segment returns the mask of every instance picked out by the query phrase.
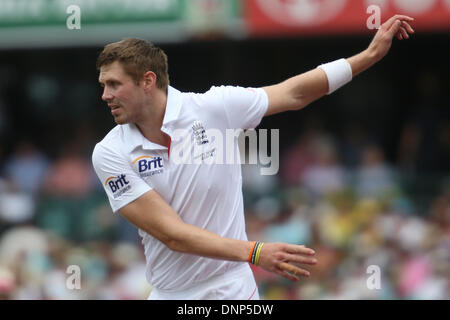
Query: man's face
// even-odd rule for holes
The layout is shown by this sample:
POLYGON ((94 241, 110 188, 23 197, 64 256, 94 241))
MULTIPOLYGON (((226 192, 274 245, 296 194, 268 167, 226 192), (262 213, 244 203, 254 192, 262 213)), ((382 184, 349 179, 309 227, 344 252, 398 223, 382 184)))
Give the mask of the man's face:
POLYGON ((99 81, 102 87, 104 87, 102 98, 107 103, 110 108, 115 121, 118 124, 135 123, 143 109, 145 94, 143 88, 136 84, 133 80, 124 70, 121 64, 117 60, 111 64, 103 66, 100 69, 99 81))

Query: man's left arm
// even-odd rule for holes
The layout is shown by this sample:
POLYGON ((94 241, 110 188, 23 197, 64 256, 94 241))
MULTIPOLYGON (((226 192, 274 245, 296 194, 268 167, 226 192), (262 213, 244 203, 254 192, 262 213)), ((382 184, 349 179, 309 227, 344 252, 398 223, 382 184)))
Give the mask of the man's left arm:
MULTIPOLYGON (((346 71, 338 69, 345 66, 345 62, 335 65, 331 71, 336 77, 333 81, 333 86, 330 82, 330 75, 325 72, 323 68, 318 68, 296 76, 292 77, 281 83, 263 88, 267 93, 269 100, 269 105, 265 115, 266 116, 290 110, 298 110, 303 108, 309 104, 336 89, 331 87, 339 86, 340 79, 346 77, 339 74, 346 71)), ((402 15, 395 15, 383 24, 377 32, 368 48, 360 53, 346 60, 352 71, 348 70, 347 78, 352 78, 364 71, 368 69, 383 58, 389 52, 394 35, 400 40, 405 39, 409 39, 409 33, 415 33, 410 24, 414 19, 410 17, 402 15)))

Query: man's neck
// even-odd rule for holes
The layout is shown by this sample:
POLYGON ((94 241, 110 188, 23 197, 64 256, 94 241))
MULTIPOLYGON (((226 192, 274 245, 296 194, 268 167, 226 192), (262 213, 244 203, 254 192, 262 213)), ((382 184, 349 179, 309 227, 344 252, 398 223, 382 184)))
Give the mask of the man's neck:
POLYGON ((168 135, 161 131, 166 110, 167 102, 167 93, 161 90, 157 90, 152 98, 152 103, 151 107, 145 109, 150 111, 146 114, 145 114, 142 120, 135 123, 138 128, 144 137, 150 141, 157 144, 168 147, 170 139, 168 135))

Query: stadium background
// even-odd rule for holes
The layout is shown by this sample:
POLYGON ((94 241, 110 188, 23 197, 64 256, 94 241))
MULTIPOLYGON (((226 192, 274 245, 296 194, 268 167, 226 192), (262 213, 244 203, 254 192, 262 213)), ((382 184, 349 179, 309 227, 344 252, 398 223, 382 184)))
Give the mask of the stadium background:
POLYGON ((315 248, 320 263, 311 269, 312 277, 294 284, 254 267, 261 296, 265 299, 450 299, 450 121, 448 104, 450 85, 450 2, 445 0, 405 1, 396 0, 316 1, 249 0, 245 1, 195 0, 101 1, 14 1, 0 0, 0 299, 144 299, 152 289, 145 281, 143 251, 136 232, 123 218, 112 213, 102 188, 92 169, 90 158, 94 145, 115 125, 101 97, 101 89, 97 82, 96 57, 105 44, 129 36, 145 38, 162 47, 168 55, 171 85, 181 90, 203 92, 211 86, 225 84, 257 87, 275 83, 334 59, 352 56, 367 47, 374 31, 366 30, 367 5, 381 5, 383 21, 394 12, 414 15, 416 34, 408 41, 395 41, 389 55, 380 63, 331 96, 326 97, 302 110, 264 118, 259 128, 280 129, 280 172, 275 176, 260 176, 257 166, 243 165, 247 229, 250 239, 299 243, 315 248), (68 30, 66 7, 77 3, 81 10, 81 30, 68 30), (68 290, 66 285, 68 265, 81 266, 81 290, 68 290), (377 264, 381 271, 381 290, 369 290, 367 267, 377 264), (276 18, 263 9, 272 3, 276 18))

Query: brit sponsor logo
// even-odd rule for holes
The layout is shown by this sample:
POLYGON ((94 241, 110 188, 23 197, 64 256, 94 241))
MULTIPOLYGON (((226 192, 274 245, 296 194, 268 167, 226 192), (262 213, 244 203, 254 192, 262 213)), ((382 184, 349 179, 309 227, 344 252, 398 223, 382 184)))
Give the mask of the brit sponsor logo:
POLYGON ((163 173, 164 171, 164 167, 163 158, 159 157, 147 156, 141 156, 136 159, 131 164, 136 165, 139 173, 140 177, 147 177, 163 173))
POLYGON ((112 176, 108 178, 105 182, 105 186, 108 185, 112 193, 114 198, 117 198, 127 191, 131 189, 131 186, 127 180, 125 174, 122 174, 118 176, 112 176))

